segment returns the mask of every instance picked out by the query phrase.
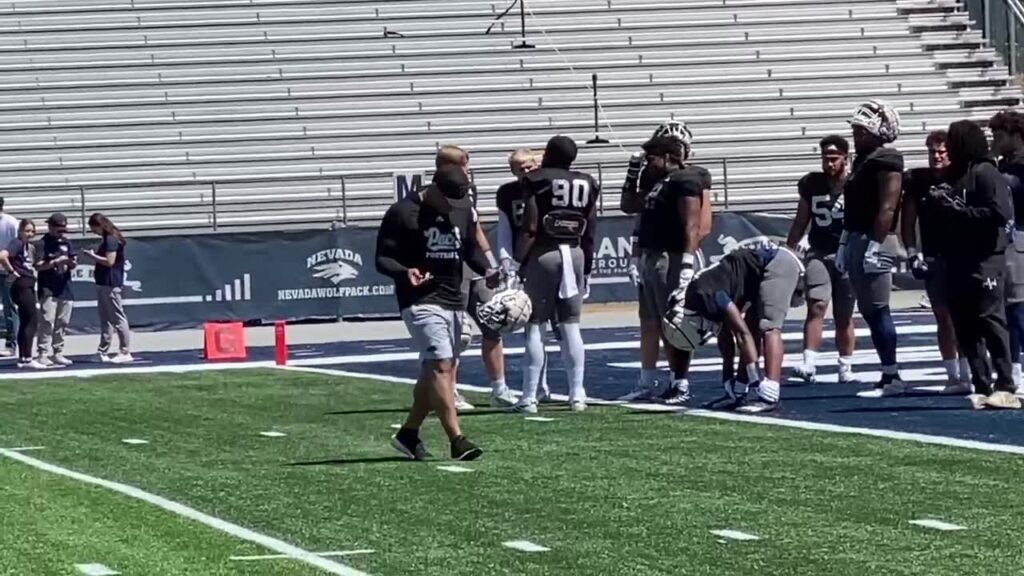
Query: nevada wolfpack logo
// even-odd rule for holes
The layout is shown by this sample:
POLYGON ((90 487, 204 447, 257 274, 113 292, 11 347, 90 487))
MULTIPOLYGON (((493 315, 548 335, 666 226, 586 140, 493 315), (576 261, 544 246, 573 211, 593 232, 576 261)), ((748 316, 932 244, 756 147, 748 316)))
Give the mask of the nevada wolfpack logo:
POLYGON ((335 284, 339 284, 344 281, 357 278, 359 274, 358 267, 362 266, 363 262, 360 254, 349 249, 328 249, 314 254, 307 258, 307 269, 312 271, 313 277, 328 280, 335 284))
POLYGON ((713 256, 709 259, 713 262, 717 262, 730 253, 741 248, 773 248, 777 245, 767 236, 756 236, 739 241, 732 236, 728 236, 721 234, 718 239, 718 242, 722 248, 722 254, 717 256, 713 256))

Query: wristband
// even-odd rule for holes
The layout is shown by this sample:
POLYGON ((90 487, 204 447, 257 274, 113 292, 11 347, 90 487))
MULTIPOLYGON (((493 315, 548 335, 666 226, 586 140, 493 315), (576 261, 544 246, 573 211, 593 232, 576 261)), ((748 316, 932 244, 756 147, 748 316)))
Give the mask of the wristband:
POLYGON ((691 269, 695 267, 696 258, 694 254, 684 253, 682 256, 682 267, 691 269))
POLYGON ((485 251, 485 258, 487 259, 488 263, 491 268, 498 268, 499 264, 491 250, 485 251))

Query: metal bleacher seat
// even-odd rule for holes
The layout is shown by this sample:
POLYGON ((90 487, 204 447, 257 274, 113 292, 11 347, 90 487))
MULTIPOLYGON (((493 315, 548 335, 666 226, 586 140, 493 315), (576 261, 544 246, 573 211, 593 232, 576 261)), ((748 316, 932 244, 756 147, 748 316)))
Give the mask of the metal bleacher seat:
POLYGON ((126 227, 156 231, 373 222, 392 199, 393 173, 427 173, 437 145, 455 142, 471 150, 484 215, 493 214, 493 188, 506 179, 505 156, 516 146, 540 147, 555 132, 585 141, 593 135, 591 73, 599 74, 601 133, 614 143, 582 147, 580 162, 598 174, 611 195, 604 207, 612 211, 625 156, 670 114, 686 120, 694 129, 696 160, 706 164, 715 178, 717 202, 734 206, 786 206, 794 197, 793 183, 814 161, 816 141, 826 133, 848 131, 844 119, 866 97, 883 97, 895 103, 903 115, 906 132, 899 145, 919 164, 924 133, 963 117, 984 119, 1001 106, 1019 102, 1020 93, 997 56, 970 27, 970 19, 954 0, 533 0, 527 3, 530 50, 512 49, 519 40, 518 18, 495 21, 508 2, 393 0, 389 2, 298 0, 26 0, 0 5, 0 191, 14 213, 109 211, 126 227))

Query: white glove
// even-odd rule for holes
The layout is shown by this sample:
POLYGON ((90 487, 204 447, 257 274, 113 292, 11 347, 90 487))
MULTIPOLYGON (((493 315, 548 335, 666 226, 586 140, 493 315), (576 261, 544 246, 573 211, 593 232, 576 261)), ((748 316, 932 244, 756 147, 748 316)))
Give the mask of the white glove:
POLYGON ((587 300, 590 296, 590 276, 586 275, 583 280, 583 284, 582 297, 583 300, 587 300))
POLYGON ((639 259, 635 257, 631 257, 628 271, 628 275, 631 283, 635 287, 639 286, 642 283, 639 271, 639 259))
POLYGON ((847 273, 846 250, 846 244, 840 244, 835 256, 835 265, 838 272, 843 275, 847 273))
POLYGON ((692 254, 683 254, 682 259, 682 267, 679 274, 679 290, 685 290, 693 279, 695 275, 695 271, 694 268, 696 260, 695 256, 692 254))
POLYGON ((501 265, 503 280, 503 284, 500 288, 500 290, 511 289, 518 289, 521 283, 518 273, 521 266, 513 259, 507 258, 502 260, 501 265))
POLYGON ((881 251, 881 243, 871 240, 868 244, 863 261, 864 272, 867 274, 881 274, 891 272, 894 262, 894 256, 881 251))

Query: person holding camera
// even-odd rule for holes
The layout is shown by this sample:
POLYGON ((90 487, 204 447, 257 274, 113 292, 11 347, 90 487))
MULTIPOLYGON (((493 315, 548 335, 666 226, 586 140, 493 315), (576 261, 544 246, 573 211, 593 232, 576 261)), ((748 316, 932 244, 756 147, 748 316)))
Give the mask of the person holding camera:
POLYGON ((77 257, 67 237, 67 219, 62 213, 53 213, 47 221, 48 230, 36 248, 36 268, 38 272, 38 293, 40 313, 40 319, 37 331, 37 362, 45 366, 69 366, 73 363, 63 353, 67 328, 71 319, 74 300, 72 290, 72 271, 77 265, 77 257))

